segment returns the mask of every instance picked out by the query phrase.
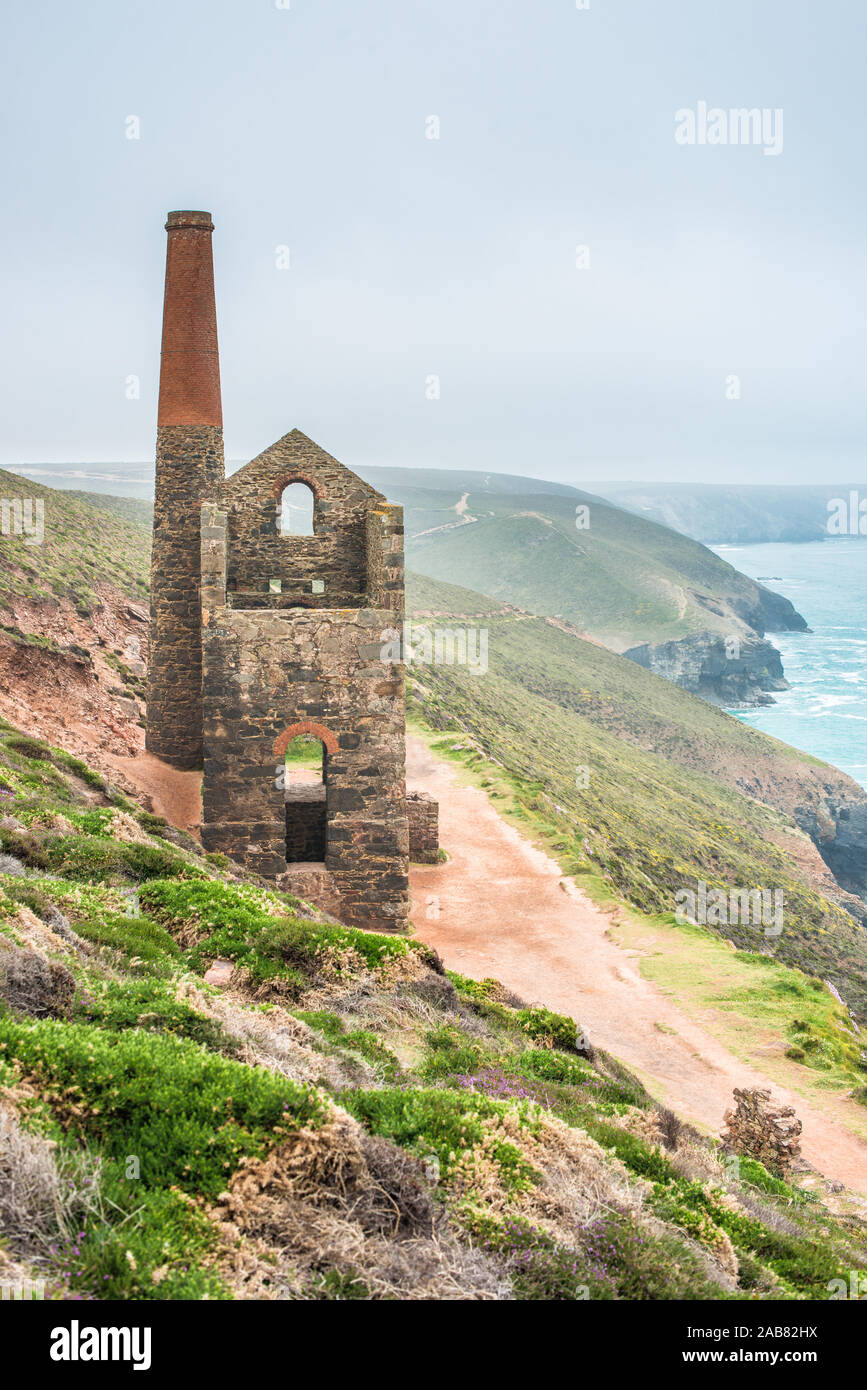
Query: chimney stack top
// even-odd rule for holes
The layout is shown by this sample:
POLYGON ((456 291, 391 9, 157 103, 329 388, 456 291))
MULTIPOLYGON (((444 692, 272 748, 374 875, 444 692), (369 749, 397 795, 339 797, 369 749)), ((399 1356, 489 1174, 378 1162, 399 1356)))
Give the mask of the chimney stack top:
POLYGON ((167 231, 183 228, 195 229, 210 232, 214 231, 214 224, 210 213, 203 211, 188 211, 169 211, 165 226, 167 231))

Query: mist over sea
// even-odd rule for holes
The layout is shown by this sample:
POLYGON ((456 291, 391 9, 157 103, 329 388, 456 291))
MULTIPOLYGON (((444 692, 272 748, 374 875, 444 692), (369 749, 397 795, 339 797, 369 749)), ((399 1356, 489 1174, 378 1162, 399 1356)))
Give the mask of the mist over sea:
POLYGON ((811 633, 768 633, 770 639, 780 651, 791 690, 775 695, 775 704, 753 710, 732 710, 737 717, 768 734, 835 765, 867 788, 867 539, 842 538, 816 542, 712 546, 721 557, 767 587, 788 597, 810 625, 811 633))

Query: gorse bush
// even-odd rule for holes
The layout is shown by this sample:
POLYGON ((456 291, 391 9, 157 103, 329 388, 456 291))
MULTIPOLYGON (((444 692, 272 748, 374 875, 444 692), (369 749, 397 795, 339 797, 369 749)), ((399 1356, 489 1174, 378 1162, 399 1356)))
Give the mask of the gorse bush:
POLYGON ((80 936, 98 945, 110 948, 124 957, 128 965, 135 960, 148 964, 177 962, 181 955, 180 948, 166 929, 146 916, 132 916, 105 912, 99 916, 80 919, 76 922, 76 930, 80 936))
POLYGON ((121 1030, 137 1028, 192 1040, 212 1050, 231 1056, 237 1055, 241 1048, 238 1040, 230 1036, 216 1021, 192 1008, 175 996, 173 984, 164 980, 134 979, 123 981, 108 980, 98 990, 91 986, 84 1002, 78 1007, 86 1021, 97 1023, 103 1028, 121 1030))
POLYGON ((542 1044, 573 1052, 578 1050, 579 1033, 574 1020, 567 1016, 552 1012, 542 1007, 534 1007, 517 1011, 516 1017, 521 1027, 533 1040, 542 1044))
MULTIPOLYGON (((384 1089, 375 1091, 353 1091, 341 1093, 339 1100, 374 1133, 384 1136, 422 1156, 435 1156, 446 1181, 460 1157, 493 1136, 486 1151, 498 1168, 503 1187, 510 1192, 526 1191, 539 1176, 514 1143, 498 1134, 496 1120, 512 1112, 509 1103, 495 1100, 480 1094, 433 1089, 384 1089)), ((523 1107, 524 1124, 530 1133, 537 1127, 534 1108, 523 1107)))
POLYGON ((134 1031, 115 1033, 84 1024, 22 1023, 0 1015, 0 1055, 12 1059, 19 1072, 39 1080, 40 1093, 58 1115, 82 1135, 98 1141, 107 1155, 121 1162, 130 1154, 139 1158, 143 1184, 155 1187, 183 1186, 187 1190, 215 1197, 245 1154, 261 1154, 290 1129, 321 1124, 326 1109, 318 1092, 262 1069, 243 1066, 185 1039, 134 1031))
POLYGON ((316 921, 298 919, 286 912, 276 916, 283 906, 275 895, 247 887, 210 881, 190 882, 154 882, 143 885, 139 899, 147 912, 173 934, 196 937, 195 945, 190 948, 187 956, 193 968, 202 969, 215 957, 224 958, 246 967, 256 979, 266 980, 280 974, 300 985, 315 969, 317 961, 327 950, 338 954, 351 952, 361 965, 374 970, 412 950, 426 956, 426 951, 399 936, 383 935, 316 921))
POLYGON ((42 848, 42 866, 65 877, 86 881, 104 882, 119 878, 137 882, 170 877, 199 878, 204 874, 200 868, 184 859, 182 855, 166 847, 145 844, 121 842, 103 835, 85 834, 53 837, 46 840, 42 848))

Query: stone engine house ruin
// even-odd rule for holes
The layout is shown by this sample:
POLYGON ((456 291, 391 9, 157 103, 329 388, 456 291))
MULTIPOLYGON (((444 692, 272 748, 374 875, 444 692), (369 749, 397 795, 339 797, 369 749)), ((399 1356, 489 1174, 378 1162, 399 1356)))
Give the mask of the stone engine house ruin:
POLYGON ((156 466, 147 749, 176 768, 202 768, 202 844, 329 908, 355 926, 398 930, 408 923, 410 840, 417 841, 417 858, 436 859, 436 802, 406 795, 404 668, 392 659, 394 629, 400 629, 404 605, 402 511, 296 429, 230 476, 225 477, 210 213, 169 213, 156 466), (293 529, 293 498, 300 489, 312 504, 312 525, 293 529), (285 758, 300 747, 306 767, 285 758))

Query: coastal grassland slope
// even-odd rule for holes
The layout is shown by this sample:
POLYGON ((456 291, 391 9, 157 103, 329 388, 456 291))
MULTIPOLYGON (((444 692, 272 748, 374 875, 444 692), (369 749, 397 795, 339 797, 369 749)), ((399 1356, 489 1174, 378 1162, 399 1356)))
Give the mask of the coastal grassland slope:
POLYGON ((823 1203, 746 1156, 737 1164, 657 1105, 614 1059, 588 1048, 577 1022, 510 997, 497 983, 446 975, 434 954, 408 937, 354 931, 244 876, 115 790, 85 764, 4 724, 0 726, 0 1270, 3 1281, 43 1279, 48 1297, 111 1299, 823 1299, 867 1259, 867 1225, 855 1215, 834 1215, 823 1203), (233 965, 228 990, 216 990, 205 977, 214 957, 233 965))
MULTIPOLYGON (((805 627, 790 603, 748 579, 703 546, 590 495, 572 489, 491 475, 437 474, 429 470, 378 470, 374 479, 406 507, 408 556, 417 569, 444 580, 459 574, 474 587, 539 614, 557 617, 679 684, 723 705, 763 702, 767 692, 786 685, 778 651, 764 637, 765 631, 805 627), (576 506, 585 508, 590 526, 576 530, 576 506), (735 660, 726 644, 734 636, 741 643, 735 660), (406 485, 405 474, 418 478, 416 485, 406 485)), ((0 603, 6 609, 6 629, 51 638, 33 604, 58 604, 60 615, 72 620, 95 613, 120 594, 139 599, 147 586, 152 508, 144 501, 88 493, 58 492, 5 473, 1 481, 11 495, 37 495, 46 507, 46 539, 40 546, 27 545, 22 538, 6 538, 0 557, 0 603)))
POLYGON ((150 529, 114 506, 115 499, 100 499, 99 507, 72 493, 56 490, 0 469, 0 496, 7 499, 31 499, 44 507, 44 534, 39 544, 30 544, 26 535, 4 534, 0 539, 0 622, 6 622, 2 612, 15 614, 16 600, 68 602, 77 614, 90 615, 99 604, 98 585, 107 584, 135 600, 147 599, 149 579, 150 529))
POLYGON ((673 914, 679 892, 707 884, 709 889, 780 890, 785 900, 785 928, 780 936, 766 936, 751 925, 726 926, 725 933, 738 947, 765 952, 835 986, 860 1017, 867 1016, 867 935, 857 916, 863 914, 863 901, 839 890, 802 827, 815 828, 816 844, 833 860, 834 813, 864 806, 864 792, 841 773, 760 734, 713 707, 619 657, 547 621, 502 606, 467 590, 410 576, 409 599, 414 622, 484 627, 488 633, 488 669, 481 675, 460 664, 410 665, 412 706, 429 727, 458 734, 442 741, 471 760, 487 760, 507 776, 522 815, 544 825, 566 873, 602 877, 611 890, 645 912, 673 914))
POLYGON ((702 545, 674 531, 577 489, 547 492, 526 479, 523 491, 500 490, 496 481, 483 485, 483 475, 457 476, 420 469, 415 485, 405 481, 410 470, 395 470, 402 476, 392 481, 387 470, 376 471, 376 483, 405 508, 408 562, 414 571, 445 582, 459 575, 466 586, 539 614, 561 618, 619 652, 640 645, 679 641, 705 633, 760 638, 768 631, 805 628, 790 602, 755 583, 702 545), (587 525, 576 526, 577 509, 582 509, 587 525))

